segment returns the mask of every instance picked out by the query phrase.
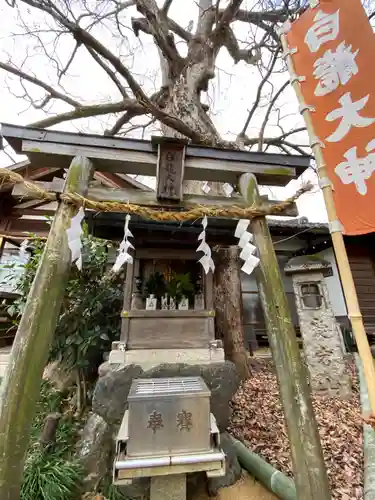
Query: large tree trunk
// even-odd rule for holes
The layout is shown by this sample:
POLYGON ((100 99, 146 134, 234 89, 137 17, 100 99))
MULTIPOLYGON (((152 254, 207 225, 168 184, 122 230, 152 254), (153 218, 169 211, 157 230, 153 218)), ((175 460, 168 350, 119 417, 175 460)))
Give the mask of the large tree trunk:
MULTIPOLYGON (((205 138, 204 143, 215 145, 222 142, 219 134, 213 122, 207 113, 208 109, 201 103, 201 92, 207 90, 209 80, 215 77, 214 67, 218 49, 213 49, 207 42, 206 38, 211 29, 213 20, 211 8, 213 0, 198 0, 199 15, 196 32, 189 46, 190 62, 182 70, 178 78, 171 78, 170 66, 159 49, 162 77, 162 85, 168 89, 168 96, 165 102, 164 111, 179 118, 193 130, 205 138)), ((184 192, 192 194, 202 194, 203 183, 199 181, 184 181, 184 192)), ((180 133, 162 123, 161 128, 164 135, 172 137, 183 137, 180 133)), ((210 195, 217 195, 222 194, 221 184, 213 181, 210 185, 210 195)))
POLYGON ((237 246, 215 248, 215 299, 216 329, 217 335, 223 340, 226 357, 235 364, 241 377, 244 379, 250 377, 250 371, 248 361, 248 355, 244 343, 244 333, 242 317, 242 300, 240 274, 239 250, 237 246))
MULTIPOLYGON (((0 500, 19 500, 25 457, 29 442, 29 433, 40 391, 41 381, 57 322, 71 265, 71 256, 68 244, 66 230, 70 225, 72 216, 78 211, 73 205, 60 203, 55 215, 48 238, 25 308, 13 345, 9 364, 1 388, 0 425, 0 500)), ((67 175, 64 191, 77 193, 85 195, 92 172, 92 164, 85 158, 80 157, 73 159, 67 175)))

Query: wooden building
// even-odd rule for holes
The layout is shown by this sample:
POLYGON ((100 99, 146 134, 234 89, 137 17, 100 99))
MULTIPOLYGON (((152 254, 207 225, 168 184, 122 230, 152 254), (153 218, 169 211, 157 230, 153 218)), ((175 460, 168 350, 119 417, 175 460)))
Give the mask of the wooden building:
POLYGON ((370 338, 372 344, 375 340, 375 233, 354 237, 345 237, 345 242, 358 297, 359 303, 367 334, 370 338))

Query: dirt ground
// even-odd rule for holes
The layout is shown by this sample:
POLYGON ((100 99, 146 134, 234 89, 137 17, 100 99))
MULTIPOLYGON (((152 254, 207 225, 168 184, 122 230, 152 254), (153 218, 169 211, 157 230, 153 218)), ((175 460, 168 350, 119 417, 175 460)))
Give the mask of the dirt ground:
POLYGON ((278 498, 267 490, 251 476, 244 472, 243 477, 234 485, 230 487, 221 489, 216 497, 209 497, 205 491, 200 492, 193 500, 278 500, 278 498))

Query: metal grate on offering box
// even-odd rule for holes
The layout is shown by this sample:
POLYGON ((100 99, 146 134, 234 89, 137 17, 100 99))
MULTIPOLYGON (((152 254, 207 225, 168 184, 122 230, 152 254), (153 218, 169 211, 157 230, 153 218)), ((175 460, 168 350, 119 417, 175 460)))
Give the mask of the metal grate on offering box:
POLYGON ((128 397, 129 401, 135 398, 137 399, 143 396, 147 397, 160 396, 179 396, 197 394, 202 394, 207 395, 208 388, 201 378, 197 377, 175 377, 177 378, 144 379, 135 380, 132 386, 128 397))

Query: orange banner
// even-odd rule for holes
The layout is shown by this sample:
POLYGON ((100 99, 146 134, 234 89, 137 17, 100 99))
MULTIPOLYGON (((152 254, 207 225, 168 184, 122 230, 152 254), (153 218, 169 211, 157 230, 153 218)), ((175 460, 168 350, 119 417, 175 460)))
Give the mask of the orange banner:
POLYGON ((352 235, 364 234, 375 231, 375 146, 375 36, 360 0, 321 0, 315 8, 309 9, 294 23, 286 34, 296 73, 299 79, 306 105, 310 107, 315 134, 323 146, 322 150, 333 190, 338 217, 343 225, 345 234, 352 235))

